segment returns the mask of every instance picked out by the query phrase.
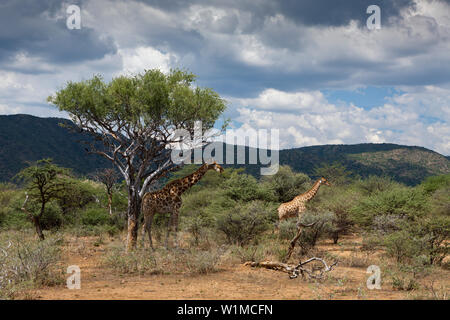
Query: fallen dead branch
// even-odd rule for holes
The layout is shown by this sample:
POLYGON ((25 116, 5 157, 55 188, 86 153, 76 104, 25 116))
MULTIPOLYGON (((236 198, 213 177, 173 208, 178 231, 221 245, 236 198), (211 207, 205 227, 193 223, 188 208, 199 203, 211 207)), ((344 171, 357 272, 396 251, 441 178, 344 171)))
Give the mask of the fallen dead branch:
POLYGON ((252 262, 247 262, 243 265, 254 267, 260 267, 273 270, 285 272, 289 274, 289 278, 292 279, 296 278, 300 275, 302 275, 302 279, 305 275, 309 278, 316 279, 322 279, 325 273, 331 271, 338 263, 338 261, 334 262, 333 264, 329 265, 322 259, 317 257, 313 257, 309 259, 296 265, 292 265, 280 262, 274 261, 252 262), (317 261, 322 262, 323 266, 319 268, 313 268, 309 269, 305 266, 313 261, 317 261), (319 269, 319 273, 315 272, 319 269))

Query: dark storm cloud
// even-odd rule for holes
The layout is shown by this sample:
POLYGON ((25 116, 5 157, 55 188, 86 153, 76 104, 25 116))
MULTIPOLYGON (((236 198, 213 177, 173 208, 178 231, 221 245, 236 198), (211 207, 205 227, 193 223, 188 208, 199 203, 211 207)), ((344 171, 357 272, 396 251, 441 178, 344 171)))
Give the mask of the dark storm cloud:
MULTIPOLYGON (((357 20, 364 24, 368 16, 366 12, 368 6, 373 5, 378 5, 382 12, 382 23, 387 24, 389 18, 399 16, 401 10, 405 8, 414 8, 414 0, 304 0, 280 0, 276 1, 266 0, 255 1, 255 0, 193 0, 188 2, 181 0, 139 0, 139 1, 160 9, 168 11, 177 11, 184 10, 187 4, 198 4, 204 6, 212 6, 222 8, 236 8, 245 11, 252 11, 255 25, 263 22, 265 17, 273 16, 278 13, 282 14, 298 24, 307 25, 339 26, 348 24, 350 20, 357 20)), ((450 0, 442 0, 448 2, 450 0)))
MULTIPOLYGON (((8 65, 14 58, 16 54, 21 53, 36 57, 53 64, 70 63, 101 58, 106 54, 115 52, 116 48, 111 39, 102 37, 92 29, 83 27, 79 30, 69 30, 66 26, 66 15, 57 19, 56 14, 64 11, 67 4, 62 7, 61 1, 51 0, 38 1, 32 0, 9 0, 0 4, 0 62, 7 69, 8 65)), ((82 7, 81 0, 72 2, 82 7)))
POLYGON ((314 25, 337 26, 346 25, 352 20, 360 21, 364 26, 368 15, 365 10, 371 5, 378 5, 383 13, 381 14, 382 24, 387 24, 389 18, 398 16, 401 10, 405 8, 413 8, 414 4, 414 0, 360 0, 356 1, 340 0, 304 0, 300 1, 292 0, 284 0, 278 2, 280 12, 287 17, 298 23, 306 25, 314 25))

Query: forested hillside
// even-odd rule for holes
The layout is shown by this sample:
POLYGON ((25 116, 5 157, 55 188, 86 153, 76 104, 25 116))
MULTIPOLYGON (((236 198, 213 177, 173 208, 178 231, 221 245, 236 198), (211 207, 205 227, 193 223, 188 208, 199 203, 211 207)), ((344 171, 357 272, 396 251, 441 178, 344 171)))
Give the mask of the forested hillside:
MULTIPOLYGON (((292 167, 295 171, 313 175, 316 167, 336 163, 340 163, 355 176, 384 175, 389 176, 397 181, 410 185, 416 185, 429 176, 450 173, 450 162, 449 158, 422 147, 415 147, 392 144, 356 144, 354 145, 332 145, 314 146, 290 149, 280 151, 280 163, 292 167)), ((34 161, 45 158, 52 158, 56 164, 73 169, 76 174, 81 175, 89 174, 97 169, 109 166, 109 162, 97 155, 88 155, 85 149, 85 145, 79 142, 83 138, 81 134, 69 130, 59 124, 71 125, 70 121, 66 119, 54 118, 40 118, 28 115, 0 116, 0 181, 8 181, 21 169, 25 167, 29 161, 34 161)), ((260 170, 260 165, 229 165, 233 167, 245 167, 246 171, 255 176, 259 176, 260 170)))

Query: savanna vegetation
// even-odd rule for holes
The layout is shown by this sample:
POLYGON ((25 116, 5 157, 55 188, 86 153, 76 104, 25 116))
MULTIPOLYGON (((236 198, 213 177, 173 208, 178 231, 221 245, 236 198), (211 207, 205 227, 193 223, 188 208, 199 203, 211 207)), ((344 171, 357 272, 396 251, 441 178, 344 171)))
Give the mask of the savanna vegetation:
MULTIPOLYGON (((227 167, 222 174, 210 170, 201 180, 182 195, 183 202, 180 212, 179 246, 163 247, 163 240, 170 218, 166 215, 156 214, 152 228, 157 249, 149 249, 146 237, 139 236, 139 227, 142 223, 141 200, 147 190, 156 190, 171 180, 186 176, 196 170, 196 165, 180 165, 172 162, 169 147, 181 139, 170 134, 176 129, 183 129, 189 134, 193 133, 196 121, 202 121, 202 133, 212 127, 225 108, 226 103, 213 90, 196 86, 194 74, 174 69, 167 74, 149 69, 145 73, 130 77, 121 76, 108 83, 98 76, 82 82, 71 82, 47 100, 69 114, 75 127, 91 139, 85 140, 88 152, 103 156, 111 166, 84 178, 48 159, 42 159, 25 167, 7 183, 0 183, 0 298, 34 298, 34 292, 44 287, 55 286, 63 288, 66 269, 76 255, 83 258, 75 263, 95 260, 96 267, 118 277, 137 276, 207 276, 241 266, 243 262, 284 261, 290 241, 296 234, 296 218, 279 223, 277 213, 278 205, 310 189, 316 179, 323 176, 331 182, 331 187, 323 186, 307 206, 301 222, 312 225, 301 233, 295 253, 290 258, 292 264, 312 256, 339 263, 338 267, 314 284, 329 287, 333 285, 341 296, 353 291, 354 297, 364 297, 365 282, 356 285, 354 275, 372 264, 380 265, 385 285, 397 291, 418 292, 414 297, 447 298, 447 289, 425 284, 430 279, 448 279, 450 218, 450 174, 431 176, 412 187, 379 175, 365 176, 339 162, 309 167, 307 172, 284 165, 275 175, 258 177, 249 174, 247 169, 227 167), (349 272, 350 281, 344 273, 349 272)), ((333 298, 336 292, 327 292, 327 298, 333 298)))
MULTIPOLYGON (((109 187, 96 178, 75 178, 69 170, 55 166, 49 158, 31 165, 19 173, 13 182, 0 184, 0 238, 2 273, 0 277, 0 293, 2 298, 30 297, 30 290, 44 286, 64 285, 64 269, 61 253, 69 238, 95 238, 94 245, 106 247, 100 262, 104 267, 118 274, 162 275, 171 274, 197 275, 221 272, 226 265, 240 264, 248 261, 281 260, 285 257, 289 242, 296 233, 295 218, 278 224, 276 207, 309 189, 317 176, 310 177, 283 165, 277 174, 257 179, 240 169, 227 168, 222 174, 209 171, 201 181, 184 194, 180 220, 180 248, 165 248, 163 242, 168 216, 159 215, 155 216, 154 237, 158 248, 152 252, 146 244, 146 237, 140 240, 135 250, 127 252, 125 239, 127 232, 127 196, 126 185, 118 179, 109 187)), ((450 219, 450 175, 435 176, 414 187, 405 186, 388 178, 373 176, 366 179, 352 178, 346 170, 336 165, 316 168, 318 174, 328 173, 332 187, 323 186, 315 198, 307 204, 308 211, 302 217, 304 223, 317 222, 313 227, 304 230, 291 261, 296 261, 315 256, 332 261, 338 260, 342 266, 367 268, 370 262, 378 264, 387 278, 385 284, 396 290, 407 292, 426 290, 431 298, 447 297, 445 288, 433 293, 421 280, 432 274, 448 270, 450 219), (362 239, 356 253, 344 256, 319 248, 318 243, 327 243, 338 248, 343 245, 342 239, 362 239)), ((169 181, 193 172, 198 166, 187 165, 169 177, 169 181)), ((97 177, 109 174, 106 170, 97 177)))

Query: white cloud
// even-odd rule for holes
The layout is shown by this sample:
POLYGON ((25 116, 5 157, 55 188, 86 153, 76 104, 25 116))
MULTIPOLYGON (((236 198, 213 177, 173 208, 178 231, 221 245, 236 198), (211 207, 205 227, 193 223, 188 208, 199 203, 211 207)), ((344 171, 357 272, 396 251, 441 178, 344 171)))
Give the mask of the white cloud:
POLYGON ((447 99, 449 99, 447 91, 429 88, 415 93, 407 93, 394 97, 387 104, 367 110, 351 104, 334 105, 327 101, 323 94, 317 91, 307 92, 293 92, 289 93, 271 89, 264 90, 258 97, 251 99, 237 99, 233 101, 239 115, 235 118, 246 128, 261 129, 280 128, 280 148, 287 148, 325 144, 378 143, 384 142, 424 146, 444 154, 450 154, 450 128, 443 120, 427 119, 427 109, 415 107, 414 103, 419 103, 415 95, 424 100, 432 93, 435 99, 431 101, 437 105, 428 105, 428 108, 443 109, 448 108, 447 99), (313 99, 303 106, 299 97, 306 97, 313 99), (296 103, 298 107, 285 108, 296 103), (276 97, 283 97, 279 101, 276 97), (273 101, 273 108, 269 106, 273 101))
POLYGON ((257 98, 249 99, 238 99, 240 104, 246 106, 250 106, 257 109, 267 109, 281 111, 300 111, 313 110, 318 107, 327 112, 334 110, 334 105, 328 104, 324 96, 320 91, 300 92, 294 92, 292 93, 270 88, 264 90, 257 98))
POLYGON ((170 71, 171 65, 177 60, 176 56, 170 53, 163 53, 151 47, 138 47, 133 49, 119 49, 118 53, 122 58, 123 64, 123 68, 122 72, 127 73, 137 73, 142 72, 147 69, 159 68, 161 71, 166 72, 170 71))

